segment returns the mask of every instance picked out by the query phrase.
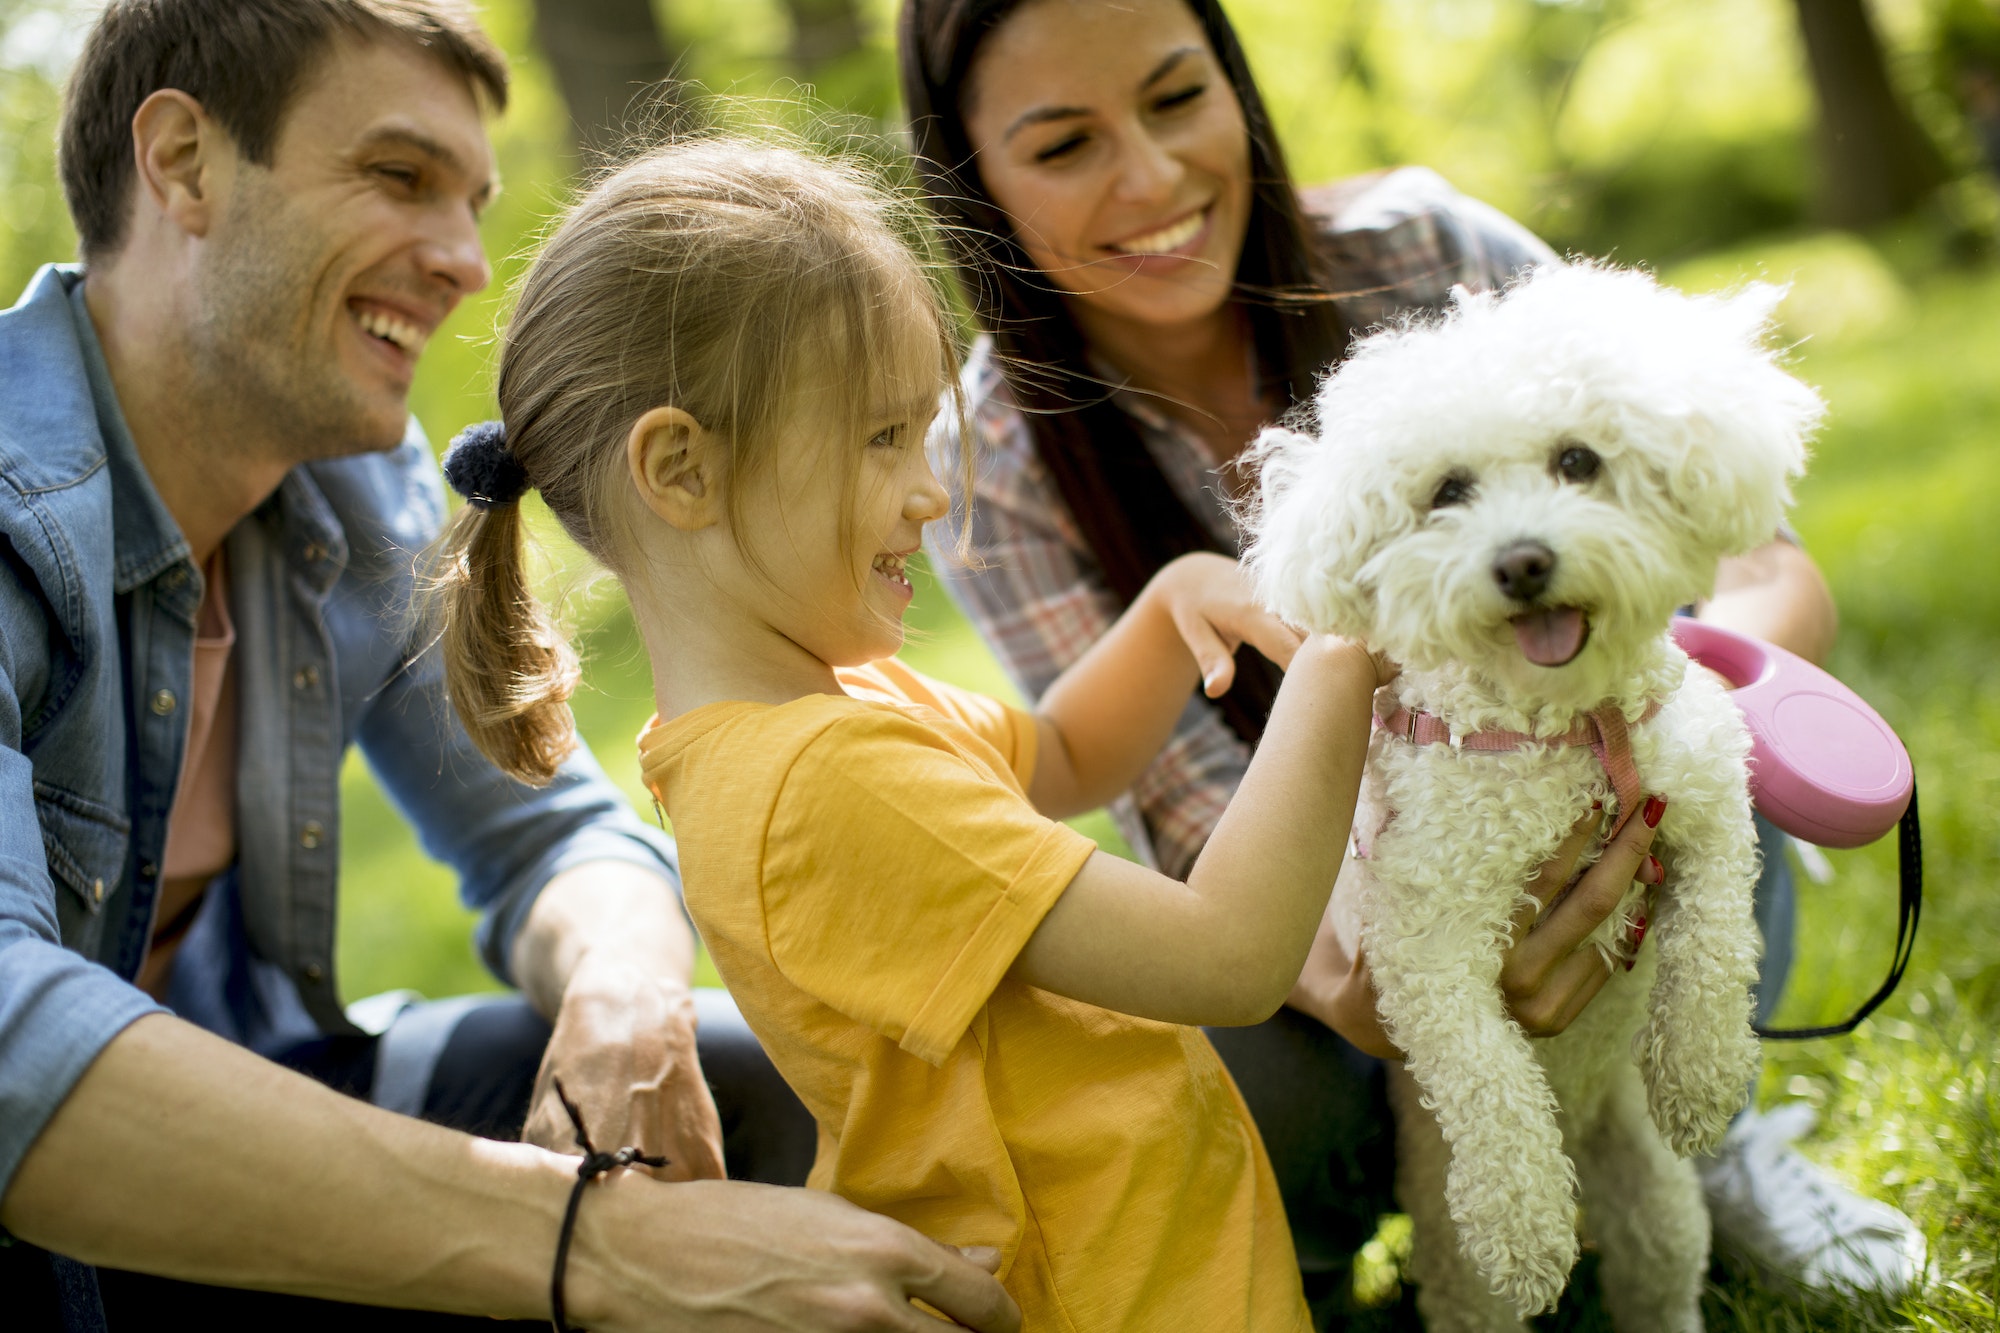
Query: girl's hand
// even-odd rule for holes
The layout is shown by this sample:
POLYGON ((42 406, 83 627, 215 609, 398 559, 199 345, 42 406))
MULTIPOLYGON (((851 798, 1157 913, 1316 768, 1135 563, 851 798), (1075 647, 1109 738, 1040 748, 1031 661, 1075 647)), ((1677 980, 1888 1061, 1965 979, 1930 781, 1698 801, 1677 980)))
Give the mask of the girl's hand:
POLYGON ((1224 695, 1234 683, 1235 651, 1246 641, 1283 670, 1306 637, 1259 606, 1239 563, 1216 553, 1196 553, 1178 558, 1162 568, 1148 584, 1144 594, 1159 599, 1199 667, 1204 694, 1213 699, 1224 695))

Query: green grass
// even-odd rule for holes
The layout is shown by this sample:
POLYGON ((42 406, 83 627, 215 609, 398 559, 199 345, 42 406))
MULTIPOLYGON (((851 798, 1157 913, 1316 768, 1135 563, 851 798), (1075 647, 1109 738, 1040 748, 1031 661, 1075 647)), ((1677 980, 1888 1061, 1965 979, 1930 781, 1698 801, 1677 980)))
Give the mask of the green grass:
MULTIPOLYGON (((2000 274, 1942 271, 1920 282, 1907 309, 1868 329, 1803 347, 1800 370, 1825 390, 1832 411, 1798 510, 1799 529, 1835 587, 1844 627, 1832 665, 1896 726, 1911 750, 1923 796, 1928 895, 1922 933, 1904 989, 1855 1037, 1771 1046, 1760 1099, 1806 1097, 1822 1111, 1808 1153, 1916 1218, 1931 1240, 1932 1282, 1891 1309, 1861 1307, 1811 1314, 1740 1281, 1725 1288, 1714 1321, 1753 1330, 1803 1328, 2000 1330, 2000 1085, 1992 1078, 1996 1021, 2000 1016, 2000 663, 2000 544, 1989 511, 2000 477, 2000 274)), ((1872 989, 1886 964, 1894 931, 1895 859, 1889 842, 1833 857, 1838 875, 1828 886, 1802 886, 1799 961, 1779 1021, 1801 1023, 1844 1012, 1872 989)))

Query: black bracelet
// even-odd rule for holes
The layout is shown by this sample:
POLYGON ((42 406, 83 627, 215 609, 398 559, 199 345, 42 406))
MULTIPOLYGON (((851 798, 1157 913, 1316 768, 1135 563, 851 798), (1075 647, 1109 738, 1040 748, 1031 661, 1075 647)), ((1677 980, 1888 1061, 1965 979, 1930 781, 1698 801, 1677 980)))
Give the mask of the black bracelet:
POLYGON ((585 1128, 579 1108, 567 1096, 557 1077, 553 1081, 554 1091, 574 1125, 576 1143, 583 1151, 583 1160, 577 1171, 577 1182, 570 1193, 557 1244, 551 1281, 551 1300, 552 1322, 557 1333, 578 1333, 566 1321, 564 1289, 567 1259, 579 1206, 585 1187, 601 1175, 633 1165, 661 1168, 667 1165, 668 1158, 644 1155, 633 1147, 622 1148, 613 1153, 602 1153, 594 1147, 585 1128))

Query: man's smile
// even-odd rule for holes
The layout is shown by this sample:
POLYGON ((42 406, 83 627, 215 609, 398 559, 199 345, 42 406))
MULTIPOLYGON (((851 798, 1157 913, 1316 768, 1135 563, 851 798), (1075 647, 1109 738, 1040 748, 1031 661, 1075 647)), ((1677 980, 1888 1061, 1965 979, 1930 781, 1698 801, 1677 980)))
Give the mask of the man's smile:
POLYGON ((349 300, 348 309, 364 333, 401 351, 413 362, 422 353, 438 321, 428 320, 405 308, 392 306, 374 298, 356 297, 349 300))

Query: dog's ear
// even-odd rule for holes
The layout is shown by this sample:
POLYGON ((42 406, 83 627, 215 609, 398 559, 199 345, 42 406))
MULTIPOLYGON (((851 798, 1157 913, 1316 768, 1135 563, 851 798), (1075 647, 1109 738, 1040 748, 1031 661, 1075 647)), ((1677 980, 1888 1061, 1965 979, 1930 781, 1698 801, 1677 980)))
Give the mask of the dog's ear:
POLYGON ((1688 415, 1686 446, 1669 465, 1669 490, 1681 512, 1721 555, 1749 550, 1771 539, 1791 502, 1790 484, 1804 472, 1807 441, 1824 412, 1820 394, 1787 372, 1768 343, 1772 314, 1785 289, 1755 282, 1732 296, 1692 298, 1705 347, 1695 359, 1694 404, 1688 415))
POLYGON ((1259 494, 1243 518, 1247 540, 1244 559, 1263 604, 1287 621, 1310 631, 1367 637, 1374 617, 1374 594, 1359 582, 1359 572, 1375 546, 1369 484, 1360 477, 1354 450, 1280 427, 1268 427, 1257 437, 1250 456, 1259 476, 1259 494))

